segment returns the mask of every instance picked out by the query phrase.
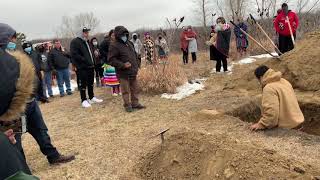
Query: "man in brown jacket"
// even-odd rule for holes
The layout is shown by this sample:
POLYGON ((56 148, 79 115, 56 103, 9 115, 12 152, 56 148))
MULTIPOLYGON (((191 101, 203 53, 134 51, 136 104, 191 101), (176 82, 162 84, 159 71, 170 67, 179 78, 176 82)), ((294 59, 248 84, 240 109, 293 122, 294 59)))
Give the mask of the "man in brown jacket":
POLYGON ((137 55, 134 48, 134 45, 128 40, 129 34, 128 30, 122 26, 117 26, 114 30, 116 40, 110 44, 108 58, 108 64, 116 68, 117 77, 120 79, 120 84, 123 97, 125 110, 128 112, 133 112, 134 109, 143 109, 146 108, 139 103, 138 94, 138 86, 137 77, 139 66, 140 66, 137 55))
POLYGON ((282 78, 281 72, 276 72, 266 66, 262 65, 255 70, 255 74, 258 79, 263 87, 262 108, 262 117, 258 123, 252 125, 250 128, 253 131, 273 128, 278 127, 282 128, 293 129, 299 127, 304 121, 304 117, 299 106, 295 93, 291 84, 286 80, 282 78))

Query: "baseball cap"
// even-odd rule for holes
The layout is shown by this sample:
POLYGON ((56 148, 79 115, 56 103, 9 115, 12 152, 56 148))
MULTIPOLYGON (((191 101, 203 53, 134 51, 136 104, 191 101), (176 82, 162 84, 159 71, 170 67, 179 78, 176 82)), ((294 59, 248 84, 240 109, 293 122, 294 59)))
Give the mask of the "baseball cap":
POLYGON ((92 29, 86 28, 88 27, 83 27, 82 32, 88 32, 92 29))

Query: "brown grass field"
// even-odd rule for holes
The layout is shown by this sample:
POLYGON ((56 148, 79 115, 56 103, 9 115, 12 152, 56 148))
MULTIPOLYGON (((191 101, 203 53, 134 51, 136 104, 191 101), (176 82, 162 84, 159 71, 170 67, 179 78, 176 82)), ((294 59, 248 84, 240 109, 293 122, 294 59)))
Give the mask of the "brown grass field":
MULTIPOLYGON (((95 88, 96 95, 104 99, 102 104, 96 104, 90 109, 81 109, 78 92, 71 96, 62 98, 56 97, 51 103, 41 105, 41 109, 48 127, 54 145, 63 153, 76 153, 76 160, 70 163, 58 166, 50 166, 35 142, 30 135, 24 135, 23 142, 27 160, 34 174, 44 180, 86 179, 91 180, 105 179, 111 180, 158 179, 255 179, 312 179, 320 175, 320 137, 292 130, 275 130, 263 132, 253 133, 248 130, 249 123, 240 120, 241 117, 245 119, 254 116, 255 105, 251 110, 247 104, 255 98, 259 99, 260 89, 249 91, 243 88, 232 88, 228 87, 234 77, 239 77, 249 71, 247 66, 239 66, 234 69, 235 73, 229 76, 225 75, 209 74, 214 65, 206 53, 201 53, 197 64, 183 66, 179 55, 172 55, 170 60, 179 62, 188 79, 192 79, 196 77, 208 77, 205 90, 180 101, 163 99, 158 95, 141 94, 141 102, 146 105, 147 109, 129 114, 123 111, 121 97, 112 97, 106 88, 95 88), (162 145, 160 137, 153 137, 165 128, 171 128, 165 135, 165 141, 162 145)), ((298 98, 304 100, 315 99, 315 93, 302 93, 298 98)))

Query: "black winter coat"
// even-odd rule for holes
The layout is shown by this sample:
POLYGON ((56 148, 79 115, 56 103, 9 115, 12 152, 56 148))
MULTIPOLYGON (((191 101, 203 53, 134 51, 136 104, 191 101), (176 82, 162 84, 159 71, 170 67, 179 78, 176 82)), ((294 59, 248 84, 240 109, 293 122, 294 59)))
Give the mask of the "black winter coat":
POLYGON ((105 38, 101 43, 99 48, 101 56, 101 60, 102 62, 107 64, 108 58, 109 48, 110 44, 110 40, 109 38, 105 38))
POLYGON ((16 83, 19 77, 20 70, 18 62, 16 61, 14 57, 10 55, 4 50, 0 48, 0 60, 1 58, 0 65, 0 75, 1 73, 0 80, 0 85, 1 83, 0 90, 0 116, 7 111, 8 108, 11 102, 11 100, 14 96, 16 89, 16 83))
POLYGON ((41 71, 41 59, 42 61, 40 54, 34 51, 32 51, 31 54, 27 54, 31 59, 32 61, 37 75, 39 75, 41 71))
POLYGON ((139 64, 135 50, 132 42, 128 41, 125 43, 121 40, 121 36, 126 35, 124 34, 129 34, 128 30, 124 27, 123 26, 119 26, 115 28, 115 32, 116 42, 113 42, 110 44, 108 56, 108 64, 116 68, 116 72, 118 77, 121 78, 125 78, 136 77, 138 72, 139 66, 139 64), (124 63, 128 63, 127 62, 131 63, 131 67, 126 69, 124 63))
POLYGON ((222 53, 227 56, 229 55, 230 44, 231 36, 231 29, 227 29, 227 30, 217 32, 217 49, 222 53))
MULTIPOLYGON (((71 57, 71 61, 75 66, 78 69, 87 69, 94 68, 94 62, 90 54, 90 48, 89 48, 84 40, 78 37, 72 40, 70 46, 71 57)), ((88 42, 87 42, 88 44, 90 43, 88 42)), ((93 53, 92 54, 93 56, 93 53)))
POLYGON ((70 61, 70 57, 71 57, 68 53, 64 52, 60 49, 53 48, 50 52, 48 56, 48 59, 50 63, 52 66, 52 68, 58 70, 65 69, 69 68, 70 61))

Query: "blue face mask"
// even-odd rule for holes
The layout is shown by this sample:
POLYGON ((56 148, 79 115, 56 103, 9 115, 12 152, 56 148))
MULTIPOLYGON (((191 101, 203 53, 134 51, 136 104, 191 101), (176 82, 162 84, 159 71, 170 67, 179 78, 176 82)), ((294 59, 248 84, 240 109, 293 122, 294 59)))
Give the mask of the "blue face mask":
POLYGON ((32 50, 32 47, 27 47, 29 48, 25 48, 24 51, 30 54, 32 50))
POLYGON ((16 43, 10 42, 7 44, 7 49, 10 50, 15 50, 16 48, 16 43))
POLYGON ((127 36, 122 36, 121 39, 124 43, 127 42, 127 36))

